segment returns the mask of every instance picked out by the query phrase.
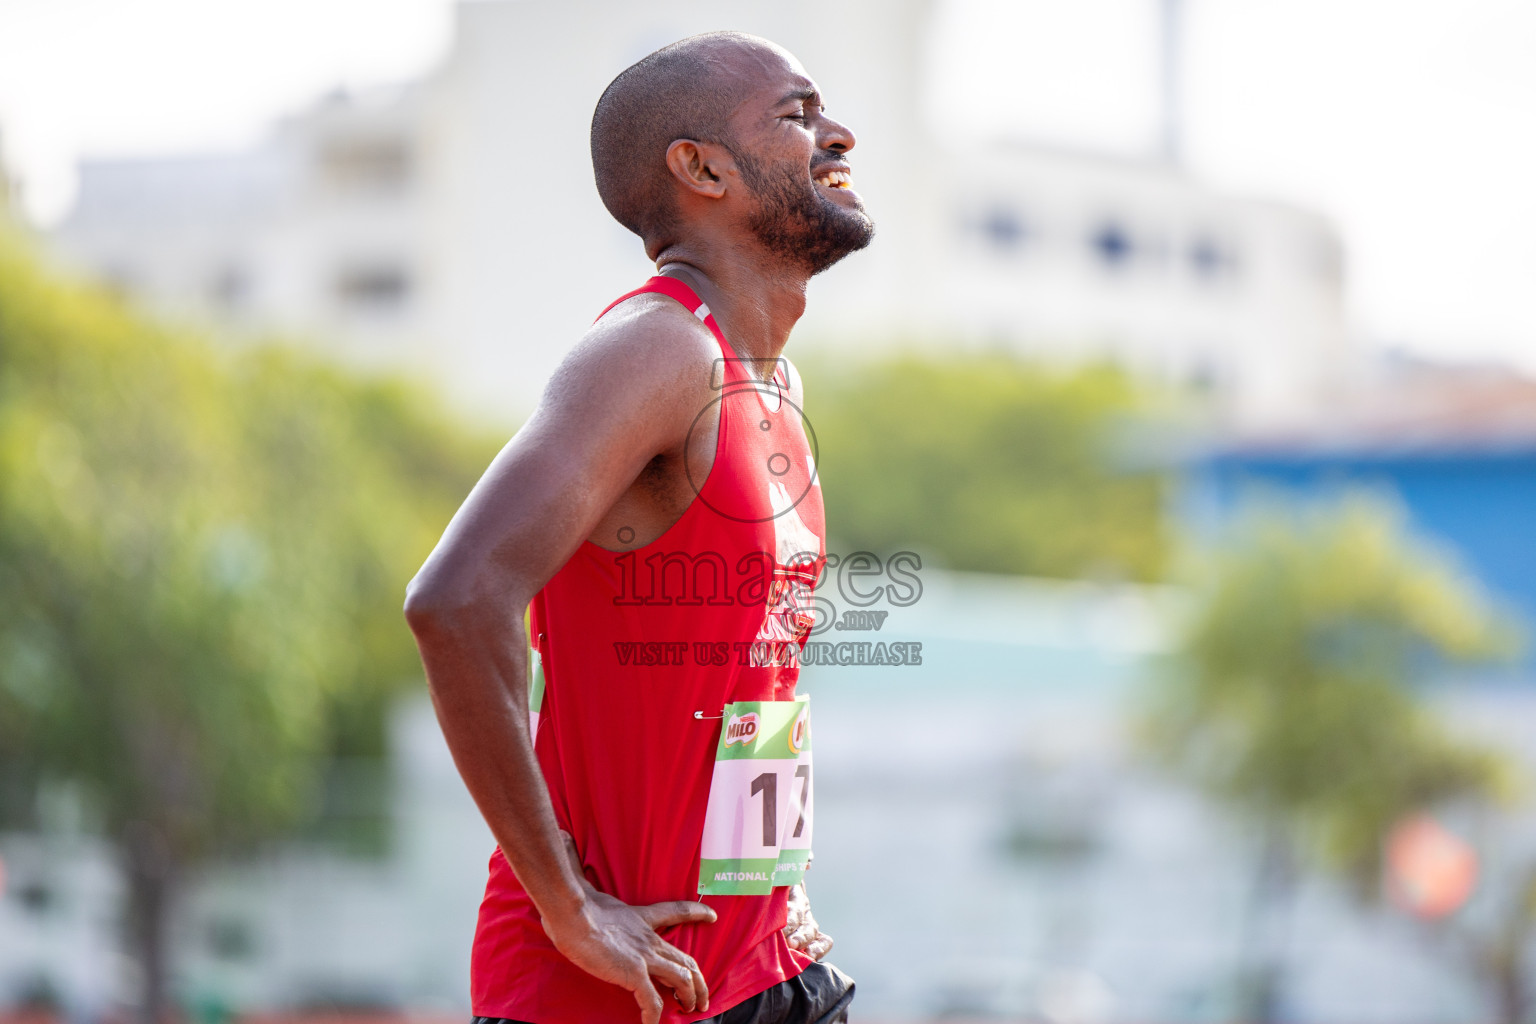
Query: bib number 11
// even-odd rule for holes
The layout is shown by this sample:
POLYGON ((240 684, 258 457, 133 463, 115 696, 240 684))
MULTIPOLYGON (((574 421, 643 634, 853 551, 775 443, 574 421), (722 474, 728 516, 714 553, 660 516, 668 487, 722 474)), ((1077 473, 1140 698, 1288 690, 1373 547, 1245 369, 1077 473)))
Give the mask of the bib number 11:
POLYGON ((767 895, 775 887, 795 884, 802 879, 810 854, 814 810, 808 697, 790 701, 746 701, 725 706, 701 845, 699 892, 703 894, 767 895))

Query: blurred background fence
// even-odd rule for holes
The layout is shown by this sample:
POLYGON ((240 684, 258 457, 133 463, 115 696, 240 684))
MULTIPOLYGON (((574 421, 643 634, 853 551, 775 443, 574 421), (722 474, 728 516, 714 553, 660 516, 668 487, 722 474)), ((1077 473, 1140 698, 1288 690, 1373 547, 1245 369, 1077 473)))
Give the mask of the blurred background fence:
POLYGON ((1516 4, 1093 2, 527 3, 522 0, 208 7, 17 2, 0 10, 0 537, 0 1018, 92 1024, 169 1013, 193 1021, 456 1019, 467 1014, 468 945, 491 842, 442 745, 399 608, 404 588, 461 498, 595 312, 649 273, 636 242, 608 220, 591 185, 585 132, 594 98, 621 67, 682 34, 729 25, 767 35, 795 51, 860 139, 851 162, 880 230, 875 245, 817 280, 791 352, 804 371, 835 555, 804 686, 817 700, 820 836, 809 891, 841 965, 860 981, 860 1019, 1091 1022, 1526 1022, 1536 1011, 1536 817, 1531 813, 1536 603, 1536 324, 1519 292, 1536 266, 1523 179, 1536 87, 1518 40, 1536 38, 1536 20, 1516 4), (152 132, 94 153, 90 117, 150 123, 112 88, 113 50, 136 55, 121 90, 217 119, 259 40, 291 45, 292 65, 262 57, 268 125, 239 144, 156 151, 152 132), (374 37, 401 42, 387 84, 341 71, 349 45, 374 37), (346 85, 292 106, 306 71, 346 85), (1436 127, 1438 151, 1422 152, 1411 124, 1436 127))

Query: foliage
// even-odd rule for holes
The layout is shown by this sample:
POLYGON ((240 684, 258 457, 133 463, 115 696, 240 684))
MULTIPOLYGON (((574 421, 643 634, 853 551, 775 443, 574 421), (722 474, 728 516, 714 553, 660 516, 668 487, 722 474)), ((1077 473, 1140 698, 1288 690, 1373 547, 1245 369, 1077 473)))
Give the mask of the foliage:
POLYGON ((1498 794, 1507 775, 1502 760, 1447 731, 1411 686, 1432 665, 1494 657, 1510 649, 1513 635, 1483 600, 1471 579, 1408 538, 1397 515, 1382 506, 1355 498, 1335 506, 1287 514, 1274 509, 1249 515, 1226 547, 1215 553, 1174 666, 1153 695, 1145 723, 1153 751, 1201 787, 1349 873, 1372 892, 1383 836, 1404 815, 1446 800, 1498 794))
POLYGON ((1106 368, 1056 372, 993 356, 929 360, 908 356, 873 365, 823 363, 806 368, 808 413, 816 434, 830 530, 841 544, 883 552, 911 548, 934 553, 953 568, 1067 577, 1106 573, 1145 581, 1160 575, 1168 546, 1163 514, 1164 480, 1157 473, 1131 472, 1117 465, 1113 449, 1117 429, 1147 404, 1125 374, 1106 368))
POLYGON ((100 292, 57 279, 42 268, 25 243, 0 225, 0 751, 8 776, 73 780, 114 840, 145 833, 175 863, 252 842, 294 824, 313 800, 327 754, 379 752, 383 702, 418 673, 415 652, 398 614, 404 586, 492 450, 457 427, 423 395, 396 380, 362 380, 277 348, 220 349, 194 333, 160 326, 100 292))

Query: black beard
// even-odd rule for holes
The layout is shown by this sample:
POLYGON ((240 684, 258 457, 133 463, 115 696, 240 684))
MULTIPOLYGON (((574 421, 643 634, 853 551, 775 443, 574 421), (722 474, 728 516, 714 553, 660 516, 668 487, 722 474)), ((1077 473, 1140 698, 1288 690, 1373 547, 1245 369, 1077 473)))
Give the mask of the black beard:
POLYGON ((745 182, 757 198, 758 207, 749 220, 748 226, 760 243, 777 257, 813 276, 831 267, 847 255, 866 247, 874 237, 875 225, 861 207, 847 208, 821 194, 814 183, 795 174, 771 175, 754 159, 737 155, 736 160, 745 182))

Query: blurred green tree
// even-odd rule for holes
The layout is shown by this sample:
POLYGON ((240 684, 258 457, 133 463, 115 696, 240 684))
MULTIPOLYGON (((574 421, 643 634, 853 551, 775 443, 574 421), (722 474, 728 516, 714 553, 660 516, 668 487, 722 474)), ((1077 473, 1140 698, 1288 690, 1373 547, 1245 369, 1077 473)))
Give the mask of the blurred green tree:
POLYGON ((910 355, 875 364, 811 362, 805 371, 810 419, 816 435, 830 530, 842 546, 888 552, 909 548, 931 552, 956 569, 1063 577, 1104 575, 1148 581, 1161 575, 1169 546, 1164 514, 1165 475, 1123 467, 1115 449, 1127 424, 1149 410, 1149 400, 1122 371, 1102 367, 1057 372, 992 355, 929 360, 910 355))
POLYGON ((492 451, 409 386, 386 380, 361 381, 293 353, 270 348, 217 349, 197 334, 165 328, 95 290, 63 281, 44 270, 17 233, 0 228, 0 753, 9 776, 73 782, 120 854, 129 896, 130 943, 143 969, 142 1019, 159 1022, 167 1011, 167 910, 186 869, 201 858, 243 849, 304 819, 329 751, 377 743, 386 696, 418 677, 417 657, 398 613, 404 586, 492 451))
POLYGON ((1158 760, 1253 823, 1263 843, 1240 986, 1245 1020, 1272 1020, 1283 979, 1285 914, 1302 857, 1343 874, 1362 898, 1381 892, 1382 843, 1394 825, 1412 813, 1453 801, 1490 799, 1508 791, 1510 768, 1500 755, 1453 734, 1429 708, 1415 685, 1435 664, 1487 660, 1514 648, 1512 628, 1491 610, 1474 581, 1406 535, 1399 516, 1383 504, 1357 498, 1304 511, 1274 506, 1250 513, 1209 561, 1177 656, 1150 693, 1141 723, 1144 740, 1158 760))

